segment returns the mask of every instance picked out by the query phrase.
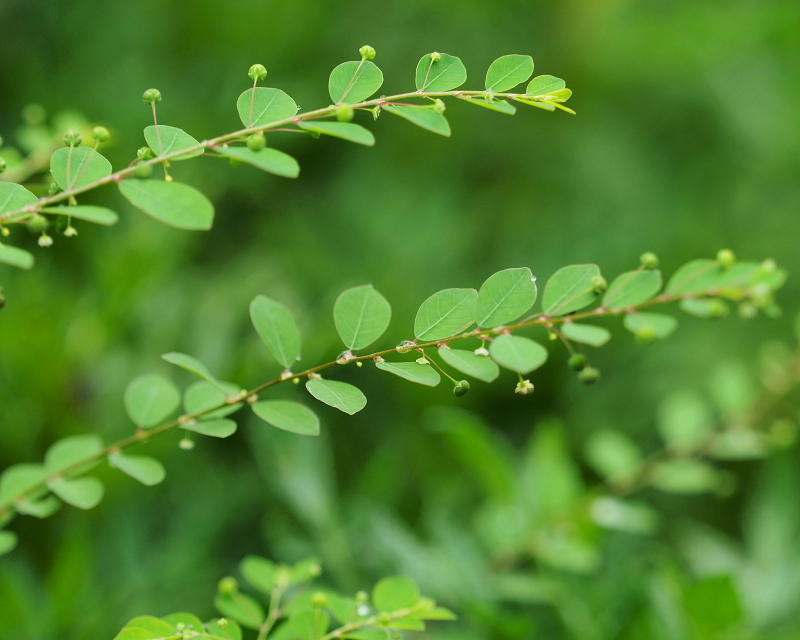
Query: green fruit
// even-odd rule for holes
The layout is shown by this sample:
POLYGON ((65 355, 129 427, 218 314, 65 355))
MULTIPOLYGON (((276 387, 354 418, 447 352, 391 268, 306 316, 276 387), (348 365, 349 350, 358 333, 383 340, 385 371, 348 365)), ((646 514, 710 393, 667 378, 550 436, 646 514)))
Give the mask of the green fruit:
POLYGON ((339 122, 349 122, 353 120, 354 114, 354 110, 352 106, 347 104, 343 104, 338 106, 336 110, 336 117, 339 122))
POLYGON ((49 226, 49 222, 45 216, 38 214, 34 214, 29 220, 28 224, 30 231, 37 233, 41 233, 47 230, 49 226))
POLYGON ((569 358, 568 365, 571 369, 575 371, 579 371, 583 370, 586 366, 587 362, 585 355, 581 354, 574 354, 569 358))
POLYGON ((640 255, 640 260, 641 266, 645 269, 651 270, 658 268, 659 260, 656 254, 652 252, 646 252, 640 255))
POLYGON ((591 367, 586 367, 580 372, 578 376, 581 381, 586 384, 593 384, 600 378, 600 373, 598 369, 591 367))
POLYGON ((463 384, 467 381, 462 381, 455 385, 453 389, 453 392, 456 397, 463 397, 468 393, 469 389, 469 383, 463 384))
POLYGON ((155 89, 149 89, 143 93, 143 101, 149 104, 154 105, 162 100, 162 96, 159 90, 155 89))
POLYGON ((148 179, 152 178, 153 174, 153 166, 145 163, 138 163, 134 172, 134 176, 139 179, 148 179))
POLYGON ((255 151, 259 151, 265 148, 266 144, 267 144, 266 137, 263 133, 259 132, 253 134, 248 137, 247 142, 247 146, 250 150, 255 151))
POLYGON ((265 79, 267 75, 267 69, 263 65, 259 64, 255 64, 250 67, 248 74, 249 77, 256 82, 260 81, 265 79))

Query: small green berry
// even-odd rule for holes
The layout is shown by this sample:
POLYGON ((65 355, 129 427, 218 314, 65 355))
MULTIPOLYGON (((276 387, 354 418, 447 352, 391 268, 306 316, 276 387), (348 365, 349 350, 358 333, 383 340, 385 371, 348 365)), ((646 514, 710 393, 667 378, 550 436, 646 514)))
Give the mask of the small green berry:
POLYGON ((147 90, 143 93, 143 101, 148 104, 153 105, 157 104, 162 100, 162 96, 160 91, 156 89, 152 88, 147 90))
POLYGON ((638 342, 642 344, 650 344, 654 342, 658 339, 658 334, 654 328, 650 326, 642 326, 635 332, 635 336, 638 342))
POLYGON ((98 142, 107 142, 110 138, 110 133, 107 128, 101 126, 97 126, 93 128, 92 133, 93 138, 98 142))
POLYGON ((263 150, 267 143, 266 137, 263 133, 259 132, 253 134, 248 137, 247 142, 247 146, 250 150, 254 151, 258 151, 263 150))
POLYGON ((719 264, 723 267, 727 269, 732 267, 736 262, 736 257, 734 253, 729 249, 721 249, 717 254, 716 259, 719 264))
POLYGON ((255 64, 250 67, 248 74, 249 77, 256 82, 264 80, 267 76, 267 69, 263 65, 259 64, 255 64))
POLYGON ((148 179, 152 178, 153 174, 153 169, 152 165, 141 162, 136 165, 134 176, 139 179, 148 179))
POLYGON ((598 275, 592 278, 592 285, 594 292, 599 294, 605 292, 607 288, 607 281, 602 276, 598 275))
POLYGON ((326 594, 322 592, 315 592, 312 597, 312 605, 316 608, 324 608, 328 606, 329 600, 326 594))
POLYGON ((579 379, 586 384, 593 384, 599 379, 600 375, 599 370, 593 367, 585 367, 578 375, 579 379))
POLYGON ((195 446, 195 442, 191 439, 187 437, 183 437, 179 442, 179 448, 185 451, 192 450, 195 446))
POLYGON ((749 301, 745 301, 740 304, 738 308, 738 313, 741 318, 746 319, 752 319, 757 315, 758 311, 756 306, 749 301))
POLYGON ((30 230, 35 233, 41 233, 45 231, 49 228, 49 222, 46 217, 40 214, 34 214, 29 220, 28 225, 30 230))
POLYGON ((238 583, 236 579, 230 576, 222 578, 218 584, 218 593, 225 595, 232 595, 238 591, 238 583))
POLYGON ((82 141, 82 136, 79 132, 73 131, 68 131, 63 138, 65 144, 70 147, 79 146, 82 141))
POLYGON ((456 397, 462 397, 468 393, 470 386, 469 384, 465 379, 456 384, 453 389, 453 392, 456 397))
POLYGON ((652 252, 646 252, 640 255, 640 261, 642 268, 650 270, 656 269, 659 264, 659 260, 656 254, 652 252))
POLYGON ((360 48, 359 52, 363 60, 373 60, 376 56, 376 51, 372 46, 365 45, 360 48))
POLYGON ((144 146, 137 150, 137 156, 139 160, 148 160, 156 157, 156 155, 152 149, 148 146, 144 146))
POLYGON ((575 371, 580 371, 585 368, 587 363, 586 356, 582 354, 578 353, 579 354, 573 354, 569 359, 568 364, 569 368, 575 371))
POLYGON ((336 112, 336 117, 339 122, 349 122, 353 120, 354 114, 354 110, 352 106, 348 104, 342 104, 337 107, 336 112))
POLYGON ((708 310, 709 308, 709 316, 713 318, 718 318, 726 316, 728 312, 728 307, 723 300, 718 299, 714 299, 709 302, 708 310))
POLYGON ((6 170, 7 166, 7 165, 6 161, 2 158, 0 158, 0 173, 2 173, 6 170))

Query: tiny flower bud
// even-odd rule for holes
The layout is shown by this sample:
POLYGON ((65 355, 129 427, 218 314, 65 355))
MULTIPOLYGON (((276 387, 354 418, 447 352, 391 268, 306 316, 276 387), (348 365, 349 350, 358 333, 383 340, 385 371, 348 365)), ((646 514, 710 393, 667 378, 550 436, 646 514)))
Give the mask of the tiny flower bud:
POLYGON ((228 576, 220 580, 218 584, 218 593, 225 595, 232 595, 238 591, 238 583, 236 579, 230 576, 228 576))
POLYGON ((373 60, 376 56, 376 50, 370 46, 366 45, 359 48, 359 53, 364 60, 373 60))
POLYGON ((551 330, 549 330, 548 333, 548 339, 552 341, 557 340, 558 338, 558 334, 551 330))
POLYGON ((97 126, 93 128, 92 133, 93 138, 98 142, 107 142, 110 138, 110 133, 107 128, 101 126, 97 126))
POLYGON ((266 137, 263 133, 259 132, 253 134, 248 137, 247 142, 247 146, 250 150, 254 151, 258 151, 263 150, 267 143, 266 137))
POLYGON ((223 618, 221 618, 217 620, 217 626, 218 626, 223 629, 227 627, 228 623, 227 619, 223 618))
POLYGON ((159 90, 155 89, 147 89, 143 94, 143 101, 151 105, 154 105, 158 103, 162 100, 162 96, 159 90))
POLYGON ((432 52, 430 55, 432 62, 438 62, 441 58, 441 54, 437 52, 432 52))
POLYGON ((73 237, 78 235, 77 231, 72 225, 68 225, 63 231, 63 235, 67 237, 73 237))
POLYGON ((191 450, 195 447, 195 442, 186 436, 179 441, 179 448, 186 451, 191 450))
POLYGON ((721 249, 717 254, 716 259, 719 264, 726 269, 732 267, 736 263, 736 259, 735 255, 731 250, 727 249, 721 249))
POLYGON ((153 169, 152 165, 141 162, 136 165, 134 176, 139 179, 148 179, 152 178, 153 174, 153 169))
POLYGON ((42 215, 37 213, 32 216, 29 220, 28 224, 31 231, 36 233, 43 232, 47 230, 49 226, 49 222, 46 217, 42 215))
POLYGON ((2 173, 6 170, 7 166, 7 165, 6 161, 2 158, 0 158, 0 173, 2 173))
POLYGON ((329 601, 327 595, 322 592, 318 592, 313 594, 312 599, 312 605, 316 608, 323 608, 327 607, 329 601))
POLYGON ((599 370, 593 367, 585 367, 578 375, 579 379, 586 384, 593 384, 599 379, 600 375, 599 370))
POLYGON ((640 255, 640 260, 641 266, 645 269, 651 270, 657 268, 659 264, 659 260, 656 254, 652 252, 646 252, 640 255))
POLYGON ((482 347, 474 350, 475 355, 484 356, 489 356, 489 352, 486 348, 482 347))
POLYGON ((248 74, 249 77, 256 82, 264 80, 267 76, 267 69, 263 65, 259 64, 255 64, 250 67, 248 74))
POLYGON ((383 612, 379 614, 379 623, 384 626, 388 626, 392 622, 392 618, 390 614, 387 612, 383 612))
POLYGON ((48 194, 50 195, 54 195, 60 192, 61 190, 59 186, 54 182, 51 182, 48 188, 48 194))
POLYGON ((153 151, 149 146, 145 146, 138 149, 137 154, 138 159, 143 161, 151 159, 157 157, 153 151))
POLYGON ((52 246, 54 240, 50 236, 45 233, 40 236, 38 240, 38 246, 45 248, 52 246))
POLYGON ((342 104, 337 107, 336 112, 336 117, 339 122, 349 122, 353 120, 354 114, 354 110, 352 106, 348 104, 342 104))
POLYGON ((569 358, 568 365, 572 370, 576 371, 580 371, 585 368, 587 363, 585 355, 579 353, 573 355, 569 358))
POLYGON ((757 315, 757 307, 750 302, 745 301, 740 304, 738 308, 738 313, 741 318, 746 319, 751 319, 757 315))
POLYGON ((607 282, 602 276, 598 275, 592 278, 592 284, 594 292, 599 294, 604 292, 607 288, 607 282))
POLYGON ((528 380, 525 380, 518 382, 515 389, 515 393, 522 396, 529 396, 533 394, 534 390, 534 385, 528 380))
POLYGON ((68 131, 63 138, 65 145, 70 147, 79 146, 82 141, 82 136, 79 132, 73 131, 68 131))
POLYGON ((444 113, 446 109, 446 105, 445 104, 442 100, 438 99, 437 98, 434 102, 433 109, 436 113, 440 114, 440 115, 444 113))

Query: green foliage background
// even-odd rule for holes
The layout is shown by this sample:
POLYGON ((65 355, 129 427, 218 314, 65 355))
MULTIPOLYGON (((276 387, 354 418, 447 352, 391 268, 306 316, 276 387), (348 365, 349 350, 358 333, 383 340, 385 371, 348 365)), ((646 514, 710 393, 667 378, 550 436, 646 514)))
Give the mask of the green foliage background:
MULTIPOLYGON (((211 233, 172 230, 132 210, 111 188, 86 200, 118 209, 124 220, 111 230, 82 224, 78 240, 58 240, 29 273, 0 268, 7 304, 0 316, 0 467, 41 457, 50 441, 95 429, 109 440, 129 433, 121 392, 132 377, 152 369, 189 382, 157 357, 172 349, 194 354, 224 378, 251 386, 277 373, 248 322, 247 303, 262 292, 293 308, 305 334, 304 363, 328 360, 340 350, 330 314, 336 294, 346 287, 371 282, 392 302, 395 312, 388 336, 409 339, 416 306, 432 292, 448 287, 476 286, 497 269, 526 265, 542 279, 569 262, 597 262, 609 276, 635 266, 642 250, 656 251, 666 271, 725 246, 747 258, 773 257, 793 275, 779 296, 785 318, 710 324, 684 317, 675 337, 644 349, 624 332, 596 358, 604 380, 587 391, 557 356, 536 374, 533 398, 516 397, 511 374, 458 400, 445 389, 414 388, 376 372, 348 371, 369 397, 367 409, 352 418, 323 408, 323 437, 308 440, 249 422, 230 441, 201 441, 192 453, 180 451, 171 435, 148 447, 167 464, 168 482, 151 489, 109 472, 106 502, 88 514, 68 508, 46 521, 19 519, 20 549, 0 561, 0 637, 23 639, 110 637, 132 615, 184 609, 208 616, 216 581, 249 552, 289 562, 313 553, 324 561, 328 583, 354 592, 386 573, 408 573, 431 595, 462 614, 461 627, 436 627, 430 638, 634 638, 638 627, 659 638, 716 638, 742 605, 747 637, 798 638, 800 592, 796 544, 800 475, 794 448, 766 462, 729 464, 740 484, 730 497, 645 495, 668 516, 656 537, 611 534, 595 540, 604 560, 599 571, 584 576, 519 557, 510 562, 477 535, 479 506, 493 497, 469 464, 487 455, 477 440, 458 449, 436 428, 436 405, 458 405, 486 418, 486 437, 518 450, 550 420, 562 423, 577 461, 588 432, 613 425, 652 449, 659 401, 678 390, 705 390, 719 364, 739 361, 752 373, 760 346, 771 340, 791 341, 791 319, 796 311, 800 193, 800 5, 789 0, 652 2, 502 2, 302 3, 145 0, 141 2, 0 0, 0 134, 12 141, 24 105, 40 102, 50 114, 73 108, 113 130, 115 146, 105 151, 117 167, 128 162, 150 117, 140 92, 153 85, 165 94, 159 118, 202 139, 237 127, 235 103, 250 64, 261 61, 269 70, 267 85, 283 88, 305 109, 326 104, 327 73, 366 42, 377 49, 387 94, 412 87, 415 61, 433 49, 461 56, 478 88, 488 63, 504 53, 531 53, 540 72, 567 78, 578 117, 521 109, 513 118, 455 103, 447 111, 455 134, 449 141, 384 116, 375 123, 376 149, 272 133, 270 143, 297 156, 303 171, 295 182, 213 160, 174 168, 213 199, 219 211, 211 233), (674 626, 636 622, 647 591, 719 575, 732 578, 689 590, 674 626), (511 570, 569 594, 555 608, 496 578, 511 570)), ((549 497, 563 488, 560 464, 539 489, 549 497)), ((579 472, 590 486, 598 478, 583 464, 579 472)))

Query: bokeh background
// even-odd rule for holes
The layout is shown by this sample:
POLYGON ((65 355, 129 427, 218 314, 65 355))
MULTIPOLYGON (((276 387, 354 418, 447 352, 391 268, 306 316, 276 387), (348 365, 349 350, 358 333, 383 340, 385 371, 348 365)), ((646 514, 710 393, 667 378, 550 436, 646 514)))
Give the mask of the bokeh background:
MULTIPOLYGON (((341 374, 364 389, 370 404, 353 418, 322 406, 323 436, 307 440, 241 417, 238 435, 224 441, 201 439, 193 452, 180 451, 172 434, 146 446, 169 469, 166 483, 150 489, 106 470, 107 498, 89 514, 68 508, 47 520, 17 519, 20 548, 0 560, 0 638, 23 640, 110 638, 132 615, 187 610, 210 617, 216 584, 248 552, 288 562, 313 554, 323 559, 327 585, 355 592, 387 573, 406 573, 463 617, 457 625, 436 625, 429 638, 800 638, 800 469, 792 446, 762 460, 722 464, 727 488, 694 495, 669 495, 648 489, 636 495, 664 516, 660 528, 644 536, 588 525, 580 547, 543 547, 541 521, 524 510, 499 513, 517 494, 559 519, 563 503, 583 518, 600 479, 582 454, 592 432, 609 426, 631 435, 646 452, 659 449, 656 426, 666 398, 713 396, 714 381, 731 379, 758 394, 761 373, 790 349, 798 291, 800 219, 800 4, 791 0, 650 0, 311 2, 142 0, 138 2, 0 0, 0 136, 15 146, 27 104, 44 106, 49 122, 71 109, 113 130, 113 144, 104 151, 117 167, 128 163, 151 119, 140 93, 153 85, 163 92, 159 119, 203 139, 238 127, 235 99, 248 85, 247 67, 259 61, 269 69, 268 85, 283 88, 305 109, 326 105, 328 72, 367 43, 376 48, 387 94, 408 89, 418 57, 434 49, 461 56, 477 89, 491 60, 505 53, 531 53, 538 72, 566 78, 578 116, 521 108, 513 118, 460 103, 448 106, 454 136, 445 140, 386 115, 372 125, 379 143, 372 150, 335 140, 274 133, 269 143, 298 157, 302 176, 293 182, 209 158, 177 166, 173 173, 203 190, 217 205, 216 227, 206 234, 172 230, 135 211, 110 187, 85 199, 120 211, 122 222, 110 229, 80 225, 80 236, 40 251, 33 237, 17 240, 37 253, 33 272, 0 268, 7 305, 0 314, 0 466, 41 459, 49 443, 66 435, 95 431, 110 440, 131 432, 121 398, 129 379, 156 370, 185 385, 191 380, 159 359, 166 351, 181 350, 203 359, 220 377, 250 387, 277 372, 248 322, 247 303, 260 292, 289 304, 304 329, 304 362, 328 360, 340 350, 330 313, 339 291, 370 281, 391 301, 395 313, 384 344, 409 338, 417 305, 439 288, 473 286, 503 267, 530 266, 541 281, 565 263, 597 262, 608 277, 635 266, 642 251, 656 251, 667 274, 684 262, 729 247, 743 258, 774 258, 792 274, 779 297, 785 316, 713 323, 682 316, 678 333, 665 342, 642 348, 624 331, 595 358, 603 381, 590 389, 579 385, 555 344, 530 399, 516 397, 511 373, 457 401, 446 388, 423 389, 363 368, 341 374)), ((788 403, 781 418, 797 418, 788 403)))

